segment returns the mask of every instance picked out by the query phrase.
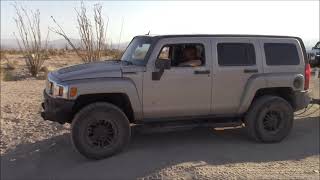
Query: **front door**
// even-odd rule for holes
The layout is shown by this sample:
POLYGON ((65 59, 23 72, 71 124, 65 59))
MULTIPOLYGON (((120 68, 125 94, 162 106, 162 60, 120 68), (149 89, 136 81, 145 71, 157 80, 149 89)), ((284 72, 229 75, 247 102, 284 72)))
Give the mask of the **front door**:
POLYGON ((211 73, 211 54, 210 41, 205 39, 197 38, 189 38, 169 38, 160 40, 155 47, 147 65, 147 70, 144 75, 143 86, 143 106, 144 118, 180 117, 185 117, 202 115, 206 115, 210 113, 211 103, 211 90, 212 86, 211 73), (154 72, 159 71, 155 66, 156 60, 171 60, 171 68, 164 71, 159 79, 154 79, 151 74, 154 72))

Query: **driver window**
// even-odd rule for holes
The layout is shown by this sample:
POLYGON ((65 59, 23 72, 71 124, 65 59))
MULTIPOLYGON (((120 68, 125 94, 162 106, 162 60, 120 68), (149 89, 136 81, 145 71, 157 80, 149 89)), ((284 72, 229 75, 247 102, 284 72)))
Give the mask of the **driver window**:
POLYGON ((165 48, 164 46, 160 52, 158 59, 163 60, 170 60, 170 54, 169 56, 170 47, 169 46, 165 46, 165 48))
POLYGON ((158 58, 160 60, 171 60, 171 66, 174 67, 193 67, 204 66, 205 64, 205 56, 204 45, 200 44, 189 43, 187 44, 175 44, 167 45, 163 46, 163 47, 159 53, 158 58))

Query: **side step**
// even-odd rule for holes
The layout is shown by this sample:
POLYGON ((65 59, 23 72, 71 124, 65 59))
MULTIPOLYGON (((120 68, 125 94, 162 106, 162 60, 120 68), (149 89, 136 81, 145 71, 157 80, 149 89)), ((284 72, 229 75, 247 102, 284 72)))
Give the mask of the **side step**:
POLYGON ((143 133, 150 133, 169 132, 173 131, 190 130, 196 128, 204 127, 217 128, 229 128, 238 127, 243 125, 243 123, 241 120, 224 122, 210 121, 185 121, 181 120, 181 122, 160 122, 154 123, 136 124, 132 127, 134 131, 140 132, 143 133))

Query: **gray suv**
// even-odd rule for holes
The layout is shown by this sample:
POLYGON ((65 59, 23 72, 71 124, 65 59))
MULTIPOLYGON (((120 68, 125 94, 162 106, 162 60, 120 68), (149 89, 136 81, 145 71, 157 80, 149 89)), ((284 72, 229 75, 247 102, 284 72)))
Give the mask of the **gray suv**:
POLYGON ((109 60, 72 66, 49 73, 42 106, 44 110, 41 114, 44 119, 58 122, 72 124, 71 136, 75 148, 83 155, 89 158, 98 159, 108 157, 122 150, 129 142, 133 126, 146 130, 156 129, 160 130, 171 129, 201 127, 225 127, 244 126, 247 130, 249 137, 260 142, 278 142, 284 139, 289 133, 292 127, 294 112, 306 107, 310 100, 308 94, 310 75, 310 66, 307 61, 305 48, 301 39, 297 37, 278 36, 242 35, 166 35, 152 36, 147 35, 134 37, 120 60, 113 61, 109 60))

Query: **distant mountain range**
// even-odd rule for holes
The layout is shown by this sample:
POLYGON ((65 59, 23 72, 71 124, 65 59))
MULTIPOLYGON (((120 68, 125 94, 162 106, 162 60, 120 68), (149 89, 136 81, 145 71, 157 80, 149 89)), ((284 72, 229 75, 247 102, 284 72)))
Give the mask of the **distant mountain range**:
MULTIPOLYGON (((62 49, 68 47, 70 50, 71 48, 71 47, 65 39, 60 39, 56 40, 53 40, 48 42, 48 46, 49 48, 58 49, 62 49)), ((1 49, 19 49, 19 47, 16 39, 1 39, 1 49)), ((78 39, 71 39, 71 41, 75 46, 79 46, 80 42, 80 40, 78 39)), ((119 48, 121 49, 125 49, 127 46, 129 42, 122 42, 124 43, 120 43, 119 48)), ((118 44, 113 44, 112 47, 114 49, 118 48, 118 44)))
MULTIPOLYGON (((59 39, 57 40, 53 40, 48 43, 49 48, 59 49, 66 48, 67 45, 69 49, 71 48, 67 41, 63 39, 59 39)), ((14 39, 1 39, 1 49, 17 49, 19 48, 16 40, 14 39)), ((312 47, 316 44, 317 40, 304 40, 304 41, 307 51, 310 51, 312 47)), ((121 49, 125 49, 129 43, 130 42, 122 42, 124 43, 120 43, 119 48, 121 49)), ((80 43, 80 40, 78 39, 71 39, 71 40, 77 47, 80 43)), ((117 49, 118 48, 118 44, 113 44, 112 47, 113 49, 117 49)))

